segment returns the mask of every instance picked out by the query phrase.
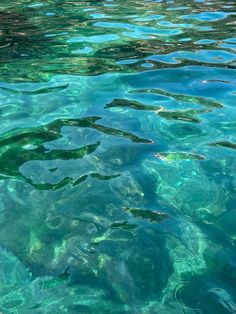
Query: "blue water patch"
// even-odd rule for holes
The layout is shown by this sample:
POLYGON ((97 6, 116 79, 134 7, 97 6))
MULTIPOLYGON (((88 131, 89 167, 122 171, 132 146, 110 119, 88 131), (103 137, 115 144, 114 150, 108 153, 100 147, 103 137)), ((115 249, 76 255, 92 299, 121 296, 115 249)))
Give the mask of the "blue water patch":
POLYGON ((223 12, 204 12, 196 14, 191 14, 183 16, 184 19, 195 19, 197 20, 206 22, 209 21, 211 22, 216 21, 223 19, 225 19, 228 15, 227 13, 223 12))

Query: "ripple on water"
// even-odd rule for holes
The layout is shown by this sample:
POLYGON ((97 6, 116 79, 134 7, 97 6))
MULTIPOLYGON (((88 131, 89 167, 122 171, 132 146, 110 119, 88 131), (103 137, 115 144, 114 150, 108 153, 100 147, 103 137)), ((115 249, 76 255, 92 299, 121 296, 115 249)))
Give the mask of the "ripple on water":
POLYGON ((45 313, 152 314, 197 313, 201 314, 236 313, 235 264, 236 171, 235 102, 236 89, 235 22, 235 1, 177 1, 118 1, 14 0, 10 1, 3 0, 0 9, 0 199, 0 313, 45 313))

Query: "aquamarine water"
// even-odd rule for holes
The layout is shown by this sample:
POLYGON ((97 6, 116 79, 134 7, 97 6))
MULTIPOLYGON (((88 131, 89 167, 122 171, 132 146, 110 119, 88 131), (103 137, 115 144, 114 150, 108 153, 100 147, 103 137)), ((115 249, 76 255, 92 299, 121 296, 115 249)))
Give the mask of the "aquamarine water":
POLYGON ((236 2, 232 0, 127 1, 121 0, 80 1, 58 0, 1 0, 0 13, 0 216, 0 313, 5 314, 182 314, 219 314, 236 313, 236 18, 236 2))

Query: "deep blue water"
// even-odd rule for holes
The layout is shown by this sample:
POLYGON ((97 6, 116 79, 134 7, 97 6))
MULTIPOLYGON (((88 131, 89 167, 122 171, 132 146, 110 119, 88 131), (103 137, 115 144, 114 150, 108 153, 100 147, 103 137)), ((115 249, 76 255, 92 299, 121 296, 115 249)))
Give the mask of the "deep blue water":
POLYGON ((46 0, 37 2, 30 0, 0 0, 0 15, 0 299, 0 313, 5 314, 111 314, 219 314, 236 313, 236 53, 236 1, 215 1, 133 1, 116 0, 84 1, 46 0))

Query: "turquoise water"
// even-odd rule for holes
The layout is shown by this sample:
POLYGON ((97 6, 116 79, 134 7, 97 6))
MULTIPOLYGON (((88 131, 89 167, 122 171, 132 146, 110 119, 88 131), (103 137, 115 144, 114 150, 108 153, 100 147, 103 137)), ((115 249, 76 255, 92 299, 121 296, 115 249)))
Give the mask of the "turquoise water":
POLYGON ((63 313, 100 314, 219 314, 236 313, 236 53, 236 3, 232 0, 164 1, 105 0, 95 1, 38 0, 1 0, 0 17, 0 150, 0 313, 5 314, 59 314, 63 313))

